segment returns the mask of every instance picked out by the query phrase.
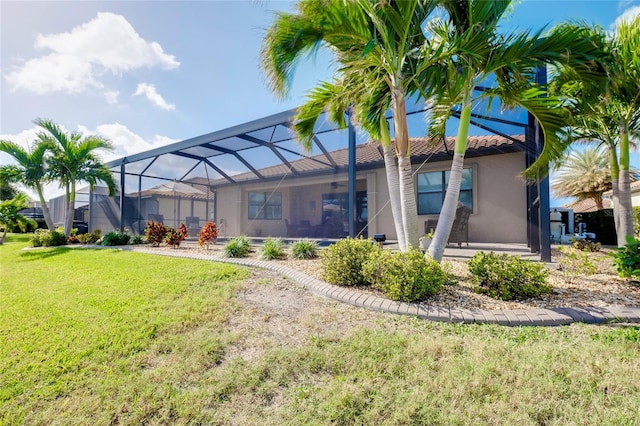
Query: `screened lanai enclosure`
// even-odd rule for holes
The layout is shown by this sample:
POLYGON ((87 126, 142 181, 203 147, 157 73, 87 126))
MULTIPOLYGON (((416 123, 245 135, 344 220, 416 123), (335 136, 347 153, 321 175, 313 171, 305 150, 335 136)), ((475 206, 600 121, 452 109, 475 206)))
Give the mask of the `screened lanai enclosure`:
MULTIPOLYGON (((244 234, 250 237, 314 238, 331 240, 350 236, 384 234, 389 241, 395 238, 381 147, 353 123, 347 128, 339 128, 327 118, 321 118, 316 125, 312 148, 308 153, 298 144, 290 127, 295 111, 291 110, 116 160, 107 164, 120 184, 121 191, 116 197, 109 197, 99 188, 88 195, 83 214, 91 229, 100 229, 104 232, 117 228, 141 235, 150 219, 176 228, 184 222, 193 237, 207 221, 216 221, 220 238, 244 234)), ((519 175, 541 153, 543 142, 542 133, 531 116, 524 110, 503 110, 499 102, 482 105, 473 112, 460 201, 471 210, 467 241, 525 243, 545 259, 549 254, 549 196, 547 179, 527 185, 519 175)), ((445 140, 433 141, 426 139, 425 109, 423 103, 408 104, 407 111, 419 220, 425 227, 437 219, 446 190, 459 112, 453 111, 445 140)), ((539 78, 544 79, 546 74, 541 70, 539 78)))

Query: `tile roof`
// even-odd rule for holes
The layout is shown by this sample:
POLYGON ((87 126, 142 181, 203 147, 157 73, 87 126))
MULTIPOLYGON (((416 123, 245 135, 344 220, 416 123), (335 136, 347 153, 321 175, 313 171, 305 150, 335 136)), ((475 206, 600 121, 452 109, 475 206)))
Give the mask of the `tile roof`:
MULTIPOLYGON (((596 205, 595 201, 591 199, 584 199, 582 200, 578 200, 568 204, 564 205, 565 208, 571 209, 576 213, 584 213, 591 212, 599 210, 596 205)), ((605 209, 613 208, 613 202, 609 199, 603 199, 603 205, 605 209)))
MULTIPOLYGON (((630 188, 632 192, 638 192, 636 191, 640 190, 640 180, 633 182, 630 183, 630 188)), ((612 190, 610 190, 603 193, 603 196, 608 197, 612 196, 613 194, 612 190)))
MULTIPOLYGON (((511 136, 512 139, 495 135, 469 136, 466 157, 520 151, 524 150, 524 135, 517 135, 511 136)), ((438 162, 452 157, 456 137, 448 137, 437 144, 430 143, 430 139, 425 137, 411 139, 412 162, 424 161, 427 157, 438 162)), ((384 163, 381 149, 377 142, 369 142, 356 146, 356 162, 358 169, 362 169, 382 167, 384 163)), ((327 159, 324 153, 300 159, 289 162, 299 175, 310 174, 332 173, 336 171, 334 167, 327 164, 327 159)), ((278 178, 292 172, 285 163, 259 169, 258 172, 265 178, 278 178)), ((348 148, 328 152, 336 164, 338 170, 343 171, 348 168, 348 148)), ((259 179, 251 171, 230 176, 237 182, 245 182, 259 179)), ((230 184, 224 179, 218 179, 210 182, 211 185, 220 186, 230 184)), ((205 178, 193 178, 185 181, 207 183, 205 178)))

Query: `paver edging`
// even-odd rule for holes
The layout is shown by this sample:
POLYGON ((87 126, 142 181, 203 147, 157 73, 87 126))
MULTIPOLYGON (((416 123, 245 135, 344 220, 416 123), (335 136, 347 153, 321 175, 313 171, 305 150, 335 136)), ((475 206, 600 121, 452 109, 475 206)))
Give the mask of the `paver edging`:
POLYGON ((255 267, 272 271, 285 276, 319 296, 354 306, 400 315, 409 315, 432 321, 462 323, 495 324, 513 326, 552 326, 567 325, 577 321, 589 324, 597 324, 623 321, 627 322, 640 323, 640 307, 617 306, 598 308, 548 308, 525 310, 499 310, 495 311, 455 308, 434 307, 420 304, 393 301, 363 292, 361 296, 353 297, 359 291, 354 288, 339 287, 317 279, 285 265, 274 265, 269 262, 256 259, 228 258, 198 254, 176 253, 152 250, 147 248, 128 247, 120 249, 171 257, 180 257, 234 264, 242 266, 255 267))

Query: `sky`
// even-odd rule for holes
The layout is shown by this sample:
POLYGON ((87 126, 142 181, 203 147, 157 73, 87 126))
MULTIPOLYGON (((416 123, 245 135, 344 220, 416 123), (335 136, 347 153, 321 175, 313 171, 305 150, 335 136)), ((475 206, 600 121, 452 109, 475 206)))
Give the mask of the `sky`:
MULTIPOLYGON (((322 80, 330 79, 334 70, 328 54, 300 62, 289 95, 284 101, 270 91, 260 68, 259 52, 265 31, 273 21, 276 11, 293 11, 295 2, 264 0, 208 1, 0 1, 0 139, 10 140, 26 147, 35 140, 37 128, 32 121, 37 118, 51 119, 68 130, 104 136, 113 143, 115 151, 101 155, 107 161, 229 127, 294 108, 304 102, 306 92, 322 80)), ((535 30, 569 20, 596 23, 609 31, 621 17, 640 13, 640 0, 522 0, 504 24, 505 28, 535 30)), ((61 190, 50 186, 46 188, 46 199, 60 194, 61 190)), ((0 165, 13 161, 6 154, 0 154, 0 165)), ((632 166, 638 167, 640 160, 634 155, 632 166)))

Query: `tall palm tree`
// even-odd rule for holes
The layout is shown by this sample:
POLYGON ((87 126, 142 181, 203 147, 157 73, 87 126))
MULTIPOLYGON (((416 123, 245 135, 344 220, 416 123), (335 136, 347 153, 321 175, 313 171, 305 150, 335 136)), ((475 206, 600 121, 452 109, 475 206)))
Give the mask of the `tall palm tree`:
POLYGON ((544 150, 532 170, 546 172, 544 165, 563 151, 556 135, 564 125, 563 114, 559 114, 558 99, 546 95, 545 90, 534 83, 531 78, 536 68, 546 64, 559 64, 574 69, 579 76, 586 77, 601 72, 596 61, 600 54, 602 42, 580 26, 567 24, 556 27, 543 37, 542 30, 532 34, 525 32, 502 33, 498 31, 499 21, 512 6, 512 1, 450 0, 443 2, 447 13, 439 19, 430 20, 425 29, 426 36, 435 42, 447 45, 449 55, 425 70, 421 76, 422 86, 434 91, 432 98, 434 103, 430 133, 432 137, 443 138, 446 122, 456 110, 460 116, 451 170, 450 179, 433 240, 429 249, 430 256, 440 262, 451 230, 459 195, 472 109, 483 108, 483 103, 499 98, 504 107, 521 107, 533 114, 540 124, 545 136, 544 150), (490 85, 486 90, 476 91, 476 87, 481 84, 490 85))
MULTIPOLYGON (((597 147, 588 147, 581 150, 572 150, 562 162, 551 184, 551 189, 556 197, 575 197, 580 200, 587 199, 593 199, 598 209, 603 209, 603 193, 612 189, 611 172, 609 165, 610 158, 609 151, 605 145, 597 147)), ((635 173, 631 179, 636 180, 635 173)))
MULTIPOLYGON (((610 107, 617 112, 618 125, 619 161, 619 173, 617 182, 614 175, 614 189, 617 184, 619 211, 616 215, 619 227, 617 230, 619 246, 625 245, 627 236, 634 236, 633 227, 631 193, 630 184, 631 180, 630 161, 630 134, 640 132, 640 58, 638 54, 640 47, 640 15, 632 20, 624 21, 619 25, 610 41, 614 63, 611 76, 611 92, 610 107)), ((616 200, 614 195, 614 204, 616 200)))
POLYGON ((14 182, 21 182, 26 186, 36 191, 40 202, 46 224, 50 231, 54 231, 54 224, 46 201, 44 197, 43 188, 44 183, 48 180, 47 171, 46 157, 50 144, 46 141, 39 138, 36 142, 30 149, 26 150, 11 141, 5 140, 0 141, 0 151, 7 153, 15 159, 18 165, 3 166, 4 174, 14 182))
POLYGON ((630 182, 634 180, 635 172, 630 169, 629 152, 634 139, 639 139, 640 133, 640 60, 637 53, 640 49, 640 16, 631 20, 622 22, 609 36, 600 28, 590 30, 599 37, 608 37, 607 50, 608 55, 607 72, 600 81, 577 83, 571 81, 573 72, 562 69, 558 70, 555 80, 555 89, 570 100, 571 112, 568 129, 563 135, 567 143, 586 141, 597 141, 607 146, 610 158, 609 167, 611 172, 614 214, 619 247, 626 244, 626 236, 633 236, 632 208, 630 182))
POLYGON ((422 32, 422 22, 438 5, 440 1, 418 0, 397 1, 377 0, 303 0, 298 3, 296 13, 280 13, 266 34, 262 49, 262 65, 272 89, 280 96, 286 95, 295 65, 302 55, 325 45, 334 55, 335 61, 340 65, 334 81, 322 83, 309 94, 307 103, 299 109, 294 127, 301 141, 309 147, 317 119, 326 109, 334 121, 344 125, 344 113, 351 107, 354 121, 368 131, 372 137, 382 142, 389 186, 391 205, 400 247, 404 249, 418 244, 417 208, 410 159, 409 137, 406 116, 406 99, 420 91, 416 78, 434 53, 426 54, 426 41, 422 32), (385 115, 388 110, 392 112, 393 134, 393 146, 385 115))
POLYGON ((44 130, 40 135, 41 139, 47 141, 53 154, 49 160, 51 176, 59 181, 61 185, 65 190, 66 199, 65 234, 69 235, 71 231, 75 212, 76 184, 80 182, 88 182, 92 190, 99 181, 106 183, 110 197, 114 195, 117 187, 111 172, 97 157, 95 151, 101 149, 112 149, 110 142, 98 136, 88 136, 83 138, 81 134, 76 132, 67 133, 56 124, 48 120, 38 119, 34 122, 44 130))

